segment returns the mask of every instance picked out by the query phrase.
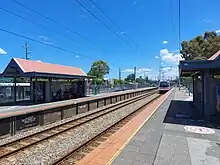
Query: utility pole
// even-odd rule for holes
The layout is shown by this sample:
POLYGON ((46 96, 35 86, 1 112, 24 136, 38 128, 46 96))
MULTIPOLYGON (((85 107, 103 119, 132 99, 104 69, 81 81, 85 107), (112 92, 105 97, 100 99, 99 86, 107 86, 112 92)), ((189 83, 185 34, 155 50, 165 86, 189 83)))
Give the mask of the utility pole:
POLYGON ((160 79, 165 80, 165 73, 164 68, 170 67, 170 70, 168 70, 169 72, 172 68, 172 66, 162 66, 164 67, 160 66, 159 69, 159 75, 160 79))
POLYGON ((29 47, 28 42, 26 40, 25 45, 25 59, 28 60, 30 59, 28 57, 29 53, 28 49, 29 47))
POLYGON ((158 64, 159 70, 158 79, 158 83, 161 79, 161 70, 162 72, 161 67, 162 67, 161 64, 161 55, 159 58, 159 66, 158 64))
POLYGON ((136 79, 136 65, 134 68, 134 82, 136 79))
POLYGON ((119 80, 121 80, 121 69, 119 67, 119 80))

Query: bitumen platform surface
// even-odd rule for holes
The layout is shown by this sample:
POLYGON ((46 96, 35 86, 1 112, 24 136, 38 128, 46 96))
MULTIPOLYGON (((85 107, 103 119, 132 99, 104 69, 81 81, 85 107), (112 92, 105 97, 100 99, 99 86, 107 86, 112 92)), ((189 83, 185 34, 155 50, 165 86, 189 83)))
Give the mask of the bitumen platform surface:
POLYGON ((158 109, 154 114, 143 126, 135 135, 126 146, 114 160, 112 163, 114 165, 220 165, 220 130, 212 128, 208 129, 204 128, 206 126, 206 122, 201 118, 197 110, 192 106, 190 97, 183 91, 180 91, 176 88, 168 98, 164 102, 158 109), (189 132, 197 130, 200 133, 189 132))

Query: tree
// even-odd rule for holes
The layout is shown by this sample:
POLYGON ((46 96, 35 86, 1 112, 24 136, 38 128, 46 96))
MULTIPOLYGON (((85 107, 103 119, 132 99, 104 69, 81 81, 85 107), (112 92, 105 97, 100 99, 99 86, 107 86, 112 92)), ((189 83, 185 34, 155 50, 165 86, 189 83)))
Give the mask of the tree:
POLYGON ((138 76, 140 77, 136 79, 136 82, 141 84, 145 83, 145 80, 141 77, 143 76, 138 76))
POLYGON ((135 74, 131 73, 133 74, 129 74, 124 80, 124 81, 129 82, 134 82, 135 78, 135 74))
POLYGON ((185 60, 202 60, 210 58, 213 55, 218 51, 220 50, 220 36, 215 32, 205 32, 203 36, 198 36, 189 41, 184 41, 181 43, 182 49, 180 52, 181 52, 182 56, 185 60))
POLYGON ((123 84, 125 82, 123 80, 115 79, 113 79, 114 83, 114 85, 123 84))
POLYGON ((93 62, 93 63, 89 72, 88 71, 88 75, 94 76, 99 79, 102 80, 104 79, 104 75, 109 74, 109 69, 110 71, 109 65, 105 62, 101 60, 97 61, 93 62))
POLYGON ((148 83, 149 81, 149 79, 147 75, 145 78, 145 82, 148 83))

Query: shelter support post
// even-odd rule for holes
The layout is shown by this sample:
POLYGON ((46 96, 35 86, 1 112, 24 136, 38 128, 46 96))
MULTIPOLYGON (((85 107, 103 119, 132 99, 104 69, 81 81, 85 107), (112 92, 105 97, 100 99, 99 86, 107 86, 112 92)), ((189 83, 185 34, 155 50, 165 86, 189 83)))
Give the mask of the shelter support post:
POLYGON ((193 101, 195 104, 195 77, 193 75, 192 80, 193 93, 193 101))
POLYGON ((51 100, 52 91, 51 90, 51 84, 52 82, 50 77, 48 80, 48 81, 45 82, 45 100, 43 101, 48 102, 52 101, 51 100))
POLYGON ((203 80, 204 86, 202 87, 204 87, 203 91, 204 97, 203 104, 204 102, 204 110, 203 108, 204 112, 205 118, 209 120, 211 119, 210 116, 211 118, 212 110, 210 108, 211 104, 210 106, 210 97, 211 81, 211 76, 208 70, 207 69, 204 73, 204 77, 203 80))
POLYGON ((16 92, 17 94, 16 89, 16 85, 17 87, 16 82, 16 77, 14 77, 14 103, 16 103, 16 92))

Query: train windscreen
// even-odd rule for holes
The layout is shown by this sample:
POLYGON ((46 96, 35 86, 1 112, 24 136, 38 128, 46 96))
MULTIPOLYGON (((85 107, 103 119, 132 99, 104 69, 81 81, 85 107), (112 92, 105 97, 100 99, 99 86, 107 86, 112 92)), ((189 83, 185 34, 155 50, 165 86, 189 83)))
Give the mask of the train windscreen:
POLYGON ((169 86, 168 82, 160 82, 160 87, 169 87, 169 86))

